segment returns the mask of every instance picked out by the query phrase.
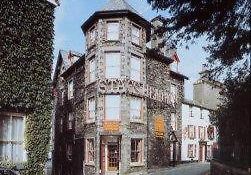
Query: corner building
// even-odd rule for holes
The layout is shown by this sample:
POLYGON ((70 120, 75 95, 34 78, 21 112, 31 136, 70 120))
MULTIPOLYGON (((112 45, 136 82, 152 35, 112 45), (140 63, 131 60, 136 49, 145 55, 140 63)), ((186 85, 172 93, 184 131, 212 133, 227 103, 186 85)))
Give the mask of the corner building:
POLYGON ((102 10, 96 12, 81 26, 86 38, 86 54, 82 55, 71 52, 59 55, 53 82, 53 85, 57 95, 54 102, 54 112, 55 132, 53 157, 54 174, 102 174, 106 175, 119 174, 147 174, 147 169, 167 167, 180 161, 181 133, 181 109, 184 92, 184 81, 187 77, 170 69, 171 59, 155 49, 149 49, 146 45, 151 39, 152 24, 143 18, 128 4, 123 0, 111 0, 102 10))

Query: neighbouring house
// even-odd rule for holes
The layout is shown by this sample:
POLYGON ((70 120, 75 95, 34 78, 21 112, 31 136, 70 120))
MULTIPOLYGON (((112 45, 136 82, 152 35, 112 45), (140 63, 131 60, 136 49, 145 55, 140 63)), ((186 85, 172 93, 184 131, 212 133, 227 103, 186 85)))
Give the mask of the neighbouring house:
POLYGON ((214 148, 217 147, 217 131, 215 126, 211 124, 210 117, 210 112, 214 111, 217 107, 220 102, 220 95, 219 93, 223 85, 220 82, 209 80, 209 77, 207 75, 207 71, 201 71, 199 80, 194 83, 194 93, 193 100, 189 100, 185 99, 182 104, 182 138, 181 159, 183 162, 198 161, 203 162, 208 161, 212 159, 212 153, 214 148))
POLYGON ((110 0, 102 10, 96 12, 81 26, 86 38, 86 47, 85 54, 80 54, 73 51, 68 52, 60 50, 53 78, 54 102, 53 122, 54 121, 53 173, 60 175, 105 174, 128 174, 133 173, 146 174, 148 169, 167 167, 181 160, 182 129, 181 124, 181 111, 184 94, 184 80, 189 78, 170 69, 173 59, 157 49, 158 37, 151 37, 151 32, 159 22, 157 17, 150 22, 146 20, 124 0, 110 0), (145 46, 152 40, 151 48, 145 46))
MULTIPOLYGON (((32 21, 29 19, 22 21, 17 27, 10 22, 10 18, 14 19, 18 16, 17 22, 20 18, 25 18, 28 13, 24 13, 20 11, 24 10, 23 4, 19 4, 13 1, 9 2, 4 1, 2 8, 8 9, 1 14, 9 15, 6 20, 9 22, 3 21, 5 28, 2 36, 8 38, 3 51, 0 59, 6 61, 1 63, 0 68, 3 73, 7 73, 5 78, 1 73, 1 85, 0 89, 1 93, 0 102, 0 162, 2 167, 6 163, 13 163, 17 165, 27 161, 27 154, 25 144, 25 131, 27 124, 27 115, 31 113, 32 109, 27 108, 27 103, 30 103, 29 99, 19 97, 28 97, 27 93, 35 89, 29 88, 34 84, 26 81, 30 78, 25 74, 29 68, 26 67, 21 70, 17 70, 13 62, 19 61, 18 64, 25 66, 27 60, 29 60, 29 65, 33 58, 26 58, 26 56, 30 54, 25 53, 19 54, 25 50, 34 49, 34 47, 27 47, 23 49, 24 46, 20 44, 22 42, 19 40, 21 32, 24 37, 22 40, 28 46, 31 41, 38 45, 37 50, 41 50, 45 48, 39 45, 45 42, 49 43, 46 39, 38 41, 34 41, 34 38, 27 37, 27 33, 24 32, 25 28, 23 26, 27 25, 27 24, 36 26, 40 25, 36 21, 32 21), (13 16, 11 16, 15 8, 21 10, 13 16), (11 87, 6 92, 2 85, 11 87), (12 71, 6 72, 6 63, 12 71), (9 77, 15 77, 10 81, 5 81, 9 77), (20 60, 26 60, 23 62, 20 60), (4 5, 8 4, 7 7, 4 5), (21 58, 17 57, 20 56, 21 54, 21 58), (17 60, 13 59, 17 58, 17 60)), ((48 13, 40 15, 43 17, 51 13, 53 16, 54 9, 58 4, 58 2, 54 0, 45 0, 40 2, 43 6, 48 8, 48 13)), ((32 4, 35 8, 38 4, 26 1, 26 11, 32 4)), ((37 8, 38 14, 42 9, 37 8)), ((5 20, 5 15, 1 19, 5 20)), ((53 24, 48 21, 48 25, 53 24)), ((33 36, 34 33, 28 33, 33 36)), ((44 51, 50 50, 50 47, 46 50, 44 51)), ((47 60, 51 60, 49 56, 47 60)), ((41 32, 42 29, 36 32, 41 32)))

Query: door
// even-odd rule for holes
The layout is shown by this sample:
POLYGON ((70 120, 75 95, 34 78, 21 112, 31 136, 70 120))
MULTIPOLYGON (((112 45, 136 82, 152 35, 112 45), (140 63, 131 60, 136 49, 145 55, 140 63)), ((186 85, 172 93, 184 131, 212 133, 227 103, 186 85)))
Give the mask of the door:
POLYGON ((205 156, 206 158, 205 151, 205 145, 202 145, 202 143, 199 147, 199 161, 204 162, 205 162, 205 156))
POLYGON ((119 147, 118 142, 109 142, 107 146, 107 153, 108 151, 107 160, 107 170, 110 171, 118 171, 119 169, 119 147))

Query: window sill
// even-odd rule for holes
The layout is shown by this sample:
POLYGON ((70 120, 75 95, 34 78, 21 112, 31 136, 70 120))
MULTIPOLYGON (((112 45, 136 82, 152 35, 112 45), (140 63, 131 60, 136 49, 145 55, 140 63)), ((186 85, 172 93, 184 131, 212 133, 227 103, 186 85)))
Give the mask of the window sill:
POLYGON ((95 168, 95 166, 94 162, 87 162, 86 161, 85 166, 94 166, 95 168))
POLYGON ((137 167, 145 166, 146 165, 142 162, 132 162, 131 161, 130 166, 137 167))
POLYGON ((141 124, 145 124, 145 122, 141 120, 130 120, 130 123, 136 123, 141 124))

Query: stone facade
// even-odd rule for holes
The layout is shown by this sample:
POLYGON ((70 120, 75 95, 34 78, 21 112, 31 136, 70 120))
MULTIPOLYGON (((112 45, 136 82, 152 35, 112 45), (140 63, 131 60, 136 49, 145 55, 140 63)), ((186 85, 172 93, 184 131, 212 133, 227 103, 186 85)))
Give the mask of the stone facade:
MULTIPOLYGON (((173 61, 156 50, 147 48, 146 44, 150 39, 150 23, 135 13, 130 10, 119 7, 119 11, 114 10, 102 11, 98 11, 86 21, 82 27, 86 37, 86 54, 70 65, 67 69, 62 71, 63 64, 58 64, 56 69, 59 73, 54 75, 54 87, 59 94, 64 94, 64 101, 58 94, 55 100, 55 139, 54 162, 54 174, 84 174, 90 175, 95 174, 102 174, 107 175, 120 173, 124 175, 133 173, 146 174, 149 168, 157 168, 170 166, 171 163, 180 161, 181 130, 181 105, 184 95, 184 80, 186 77, 170 70, 170 65, 173 61), (120 76, 115 78, 110 79, 106 77, 107 69, 106 64, 106 57, 107 53, 119 53, 120 64, 119 69, 120 76), (109 95, 118 96, 120 100, 119 111, 119 118, 115 120, 108 120, 106 99, 109 95), (119 26, 118 39, 112 40, 107 40, 108 30, 108 24, 115 21, 119 26), (131 117, 132 109, 131 103, 132 99, 136 99, 140 101, 140 117, 135 120, 131 117), (132 79, 132 57, 136 57, 140 63, 140 68, 137 73, 140 78, 137 82, 132 79), (135 26, 138 30, 138 36, 139 42, 136 44, 132 41, 133 35, 132 31, 135 26), (175 114, 177 126, 175 129, 171 127, 170 120, 171 113, 175 114), (70 93, 67 88, 70 81, 73 81, 73 98, 67 99, 70 93), (74 117, 74 123, 72 129, 67 128, 70 122, 69 113, 72 113, 74 117), (92 117, 90 113, 90 103, 94 103, 94 110, 92 117), (65 129, 60 132, 62 122, 65 129), (69 150, 68 148, 69 144, 73 147, 69 150), (171 143, 175 148, 170 149, 171 143), (136 149, 136 153, 131 150, 136 149), (69 154, 73 156, 69 159, 69 154), (134 149, 133 144, 137 145, 134 149), (135 153, 137 156, 132 158, 135 153)), ((131 7, 122 0, 114 0, 114 6, 131 7)), ((65 59, 69 59, 72 55, 69 53, 65 59)))

